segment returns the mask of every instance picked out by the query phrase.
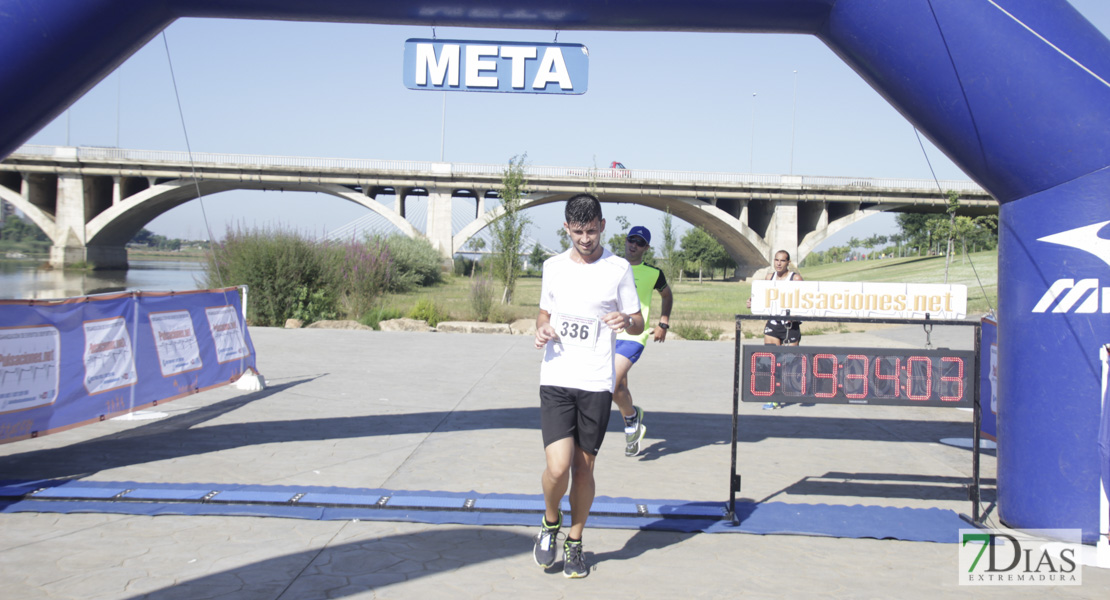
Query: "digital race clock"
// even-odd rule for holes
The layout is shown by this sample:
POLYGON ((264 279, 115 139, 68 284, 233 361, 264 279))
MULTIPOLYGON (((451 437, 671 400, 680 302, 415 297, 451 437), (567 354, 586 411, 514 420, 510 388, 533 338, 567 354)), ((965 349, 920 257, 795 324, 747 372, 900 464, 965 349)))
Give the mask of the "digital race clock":
POLYGON ((959 407, 972 407, 974 398, 975 351, 827 347, 744 345, 741 360, 741 399, 745 402, 796 402, 959 407))

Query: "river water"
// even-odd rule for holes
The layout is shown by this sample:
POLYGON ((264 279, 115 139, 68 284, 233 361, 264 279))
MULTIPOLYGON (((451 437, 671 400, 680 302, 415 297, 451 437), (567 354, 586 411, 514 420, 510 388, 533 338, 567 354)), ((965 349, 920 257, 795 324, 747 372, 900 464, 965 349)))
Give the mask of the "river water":
POLYGON ((25 261, 0 261, 0 299, 54 299, 103 293, 138 290, 145 291, 181 291, 199 289, 203 287, 204 272, 202 263, 189 261, 131 260, 129 270, 109 270, 87 271, 41 269, 41 262, 25 261))

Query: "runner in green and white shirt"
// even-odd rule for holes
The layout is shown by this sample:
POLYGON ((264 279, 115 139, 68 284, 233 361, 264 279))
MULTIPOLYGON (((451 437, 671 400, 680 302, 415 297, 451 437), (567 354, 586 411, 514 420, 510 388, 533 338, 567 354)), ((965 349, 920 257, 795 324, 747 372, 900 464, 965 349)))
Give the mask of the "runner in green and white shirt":
POLYGON ((641 444, 647 430, 643 424, 644 412, 640 407, 634 405, 628 385, 628 372, 641 356, 649 335, 657 342, 664 342, 669 328, 669 319, 673 303, 673 296, 662 271, 643 262, 644 253, 650 246, 651 232, 643 226, 632 227, 626 238, 625 256, 632 267, 645 324, 650 322, 650 309, 653 290, 659 292, 662 299, 660 319, 650 332, 647 327, 639 336, 622 333, 617 336, 615 365, 617 382, 612 399, 623 416, 626 439, 625 456, 636 457, 641 451, 641 444))

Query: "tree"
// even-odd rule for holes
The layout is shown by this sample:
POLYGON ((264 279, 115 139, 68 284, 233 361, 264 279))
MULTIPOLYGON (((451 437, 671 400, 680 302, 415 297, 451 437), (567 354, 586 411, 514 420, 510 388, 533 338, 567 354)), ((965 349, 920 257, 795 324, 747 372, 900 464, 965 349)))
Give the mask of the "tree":
POLYGON ((502 305, 511 303, 516 283, 522 271, 522 254, 525 233, 532 220, 522 213, 521 202, 527 183, 524 172, 527 153, 510 158, 508 165, 502 174, 502 188, 499 193, 501 200, 503 213, 489 223, 491 234, 491 263, 493 274, 504 286, 502 305))
POLYGON ((625 253, 625 241, 627 236, 627 232, 631 227, 630 221, 624 215, 617 215, 614 219, 621 228, 621 230, 613 233, 609 239, 608 244, 611 252, 618 256, 624 257, 625 253))
POLYGON ((896 221, 902 236, 902 240, 908 247, 917 249, 919 255, 923 250, 927 250, 929 245, 929 236, 928 223, 931 217, 926 214, 921 214, 899 213, 896 217, 896 221))
POLYGON ((465 247, 474 252, 479 252, 483 250, 486 246, 486 242, 483 238, 475 236, 470 239, 465 247))
POLYGON ((670 281, 674 281, 678 265, 676 259, 676 235, 673 226, 673 218, 668 208, 662 220, 662 238, 663 240, 661 250, 663 258, 665 262, 665 275, 670 281))
POLYGON ((13 215, 5 219, 0 230, 0 239, 12 242, 35 241, 47 242, 50 239, 33 223, 13 215))
POLYGON ((868 250, 868 256, 873 258, 873 249, 887 243, 887 236, 886 236, 876 234, 859 242, 861 245, 868 250))
MULTIPOLYGON (((469 239, 465 247, 471 251, 477 253, 482 251, 486 246, 486 242, 483 238, 476 236, 469 239)), ((473 278, 478 268, 480 257, 473 260, 464 258, 462 263, 456 264, 462 264, 463 272, 469 272, 469 276, 473 278)))
POLYGON ((139 232, 135 234, 130 243, 137 244, 146 245, 148 246, 153 245, 152 243, 155 236, 151 231, 145 228, 141 228, 139 232))
POLYGON ((843 262, 850 254, 851 248, 847 246, 837 246, 829 248, 826 252, 827 257, 829 258, 829 262, 843 262))
POLYGON ((953 238, 956 233, 956 213, 959 207, 959 194, 952 190, 947 191, 947 207, 946 211, 949 216, 949 225, 946 232, 947 237, 946 248, 945 274, 944 283, 948 283, 949 268, 951 261, 951 256, 953 249, 953 238))
POLYGON ((559 227, 557 231, 558 238, 561 249, 561 251, 566 251, 570 246, 569 235, 564 227, 559 227))
POLYGON ((735 263, 721 244, 703 229, 699 227, 688 230, 682 239, 682 258, 688 265, 697 265, 700 282, 705 268, 713 269, 718 268, 726 269, 731 267, 735 267, 735 263))
POLYGON ((894 244, 895 248, 895 256, 902 256, 901 250, 904 239, 904 234, 893 234, 887 237, 890 243, 894 244))
POLYGON ((529 267, 538 270, 542 268, 542 265, 548 256, 548 252, 536 241, 529 256, 529 267))

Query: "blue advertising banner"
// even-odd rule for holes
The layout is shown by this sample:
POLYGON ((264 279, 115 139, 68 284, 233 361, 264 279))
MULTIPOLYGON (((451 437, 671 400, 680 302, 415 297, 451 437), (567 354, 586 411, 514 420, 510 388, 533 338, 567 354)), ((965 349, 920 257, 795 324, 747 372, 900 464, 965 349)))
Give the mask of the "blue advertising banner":
POLYGON ((405 41, 403 82, 408 89, 423 90, 469 91, 550 94, 584 94, 588 89, 589 50, 582 44, 538 43, 422 39, 414 38, 405 41))
POLYGON ((243 320, 238 288, 172 293, 130 293, 74 298, 62 301, 0 300, 0 444, 30 438, 113 417, 237 380, 246 370, 255 370, 255 352, 243 320))
MULTIPOLYGON (((1103 368, 1101 415, 1098 439, 1098 447, 1100 462, 1101 493, 1100 498, 1100 544, 1105 548, 1110 542, 1110 512, 1110 345, 1104 345, 1101 350, 1101 357, 1103 368)), ((1110 560, 1104 566, 1110 568, 1110 560)))
POLYGON ((998 338, 997 323, 989 317, 982 317, 981 323, 980 388, 981 418, 980 430, 983 437, 997 442, 998 388, 998 338))

